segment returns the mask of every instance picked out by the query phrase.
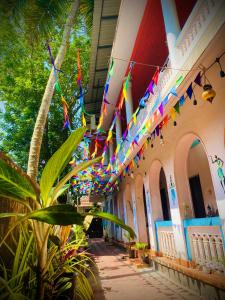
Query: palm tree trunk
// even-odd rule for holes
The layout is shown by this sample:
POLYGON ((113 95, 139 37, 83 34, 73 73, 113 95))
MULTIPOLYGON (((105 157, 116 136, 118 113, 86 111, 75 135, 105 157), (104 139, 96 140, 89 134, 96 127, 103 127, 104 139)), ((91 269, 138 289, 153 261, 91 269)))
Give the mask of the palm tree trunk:
MULTIPOLYGON (((52 68, 45 90, 40 107, 36 121, 31 141, 28 161, 28 165, 27 174, 35 180, 38 174, 38 169, 40 154, 40 152, 44 130, 51 100, 54 92, 54 87, 56 80, 54 74, 54 69, 52 68)), ((75 20, 76 13, 77 13, 80 2, 79 0, 75 0, 73 3, 65 25, 63 35, 62 42, 55 60, 55 65, 57 69, 60 69, 65 57, 68 46, 71 30, 75 20)))

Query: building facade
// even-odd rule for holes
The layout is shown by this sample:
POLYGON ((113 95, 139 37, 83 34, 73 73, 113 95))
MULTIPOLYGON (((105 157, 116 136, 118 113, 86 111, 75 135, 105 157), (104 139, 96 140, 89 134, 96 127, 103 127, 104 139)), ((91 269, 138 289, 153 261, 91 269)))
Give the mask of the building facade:
MULTIPOLYGON (((152 254, 166 257, 186 266, 191 264, 204 265, 211 263, 211 268, 225 270, 222 262, 225 256, 225 134, 225 73, 225 45, 224 41, 225 31, 225 1, 207 0, 190 1, 164 0, 134 1, 122 0, 120 7, 112 49, 111 57, 114 61, 114 74, 109 83, 107 99, 110 103, 107 107, 107 113, 103 121, 102 128, 108 130, 123 93, 123 83, 127 81, 125 102, 115 123, 116 136, 110 142, 107 156, 104 163, 113 169, 111 183, 118 182, 117 189, 105 197, 105 210, 117 215, 133 228, 136 234, 136 240, 148 244, 152 254), (130 70, 130 81, 126 80, 130 70)), ((123 231, 115 226, 107 224, 108 235, 120 241, 127 241, 123 231)))

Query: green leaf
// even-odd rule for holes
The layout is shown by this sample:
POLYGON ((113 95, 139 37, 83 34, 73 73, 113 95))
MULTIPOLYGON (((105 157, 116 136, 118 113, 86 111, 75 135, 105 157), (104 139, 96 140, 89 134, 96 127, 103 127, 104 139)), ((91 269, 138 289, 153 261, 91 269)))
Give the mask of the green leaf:
POLYGON ((71 184, 66 184, 63 186, 62 187, 57 193, 55 196, 54 200, 55 200, 62 195, 69 189, 70 185, 71 184))
POLYGON ((83 224, 83 220, 84 218, 80 213, 76 212, 75 208, 71 205, 68 205, 64 204, 62 205, 58 205, 52 206, 38 210, 35 211, 27 215, 28 218, 54 225, 61 225, 65 226, 74 224, 81 225, 83 224))
POLYGON ((28 300, 30 299, 25 296, 21 294, 17 293, 13 294, 11 294, 8 299, 9 300, 28 300))
POLYGON ((17 216, 22 217, 25 215, 20 213, 15 213, 11 212, 13 213, 0 213, 0 219, 2 218, 15 217, 19 217, 17 216))
POLYGON ((53 192, 52 200, 53 198, 53 201, 56 197, 61 188, 74 176, 79 172, 86 169, 87 168, 95 163, 99 162, 101 158, 99 156, 98 158, 91 160, 85 161, 82 163, 73 168, 65 177, 60 180, 60 181, 56 186, 53 192))
POLYGON ((101 218, 114 223, 118 225, 125 230, 128 231, 132 239, 136 237, 135 233, 132 228, 128 226, 120 219, 116 216, 112 214, 104 212, 98 211, 91 211, 86 214, 87 215, 92 215, 92 216, 101 218))
POLYGON ((60 175, 63 170, 68 163, 74 151, 82 139, 85 132, 85 128, 80 128, 76 130, 75 130, 63 144, 53 155, 49 160, 44 169, 41 178, 40 182, 41 194, 45 204, 46 204, 51 190, 56 180, 60 175))
POLYGON ((15 164, 8 158, 1 153, 0 154, 0 192, 1 196, 8 198, 12 197, 13 198, 17 198, 26 202, 28 202, 28 198, 32 198, 30 199, 36 200, 36 194, 35 190, 30 181, 30 180, 26 174, 15 164))

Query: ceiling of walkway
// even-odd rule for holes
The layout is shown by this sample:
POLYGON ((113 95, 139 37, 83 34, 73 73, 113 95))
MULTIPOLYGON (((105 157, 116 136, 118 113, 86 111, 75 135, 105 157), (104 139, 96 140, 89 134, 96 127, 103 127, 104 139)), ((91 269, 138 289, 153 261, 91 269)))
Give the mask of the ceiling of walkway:
POLYGON ((100 112, 104 87, 108 70, 108 66, 110 57, 115 33, 120 5, 121 0, 95 0, 94 3, 93 28, 92 35, 91 60, 90 63, 90 76, 87 96, 85 98, 85 105, 87 112, 94 114, 98 116, 100 112))

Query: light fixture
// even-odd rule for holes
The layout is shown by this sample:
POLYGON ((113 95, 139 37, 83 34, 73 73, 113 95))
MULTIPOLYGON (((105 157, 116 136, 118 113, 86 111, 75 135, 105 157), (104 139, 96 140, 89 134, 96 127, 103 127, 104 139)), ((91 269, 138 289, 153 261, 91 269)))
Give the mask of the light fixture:
POLYGON ((163 145, 164 145, 164 141, 163 136, 164 135, 160 134, 160 144, 163 145))
POLYGON ((204 100, 209 101, 211 104, 213 100, 216 95, 216 93, 213 89, 211 85, 212 84, 206 84, 203 86, 203 90, 204 90, 202 94, 203 101, 204 100))
POLYGON ((131 171, 131 178, 134 179, 134 173, 135 172, 131 171))

